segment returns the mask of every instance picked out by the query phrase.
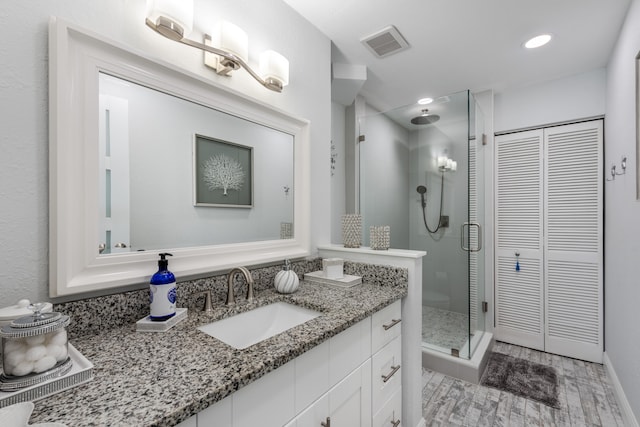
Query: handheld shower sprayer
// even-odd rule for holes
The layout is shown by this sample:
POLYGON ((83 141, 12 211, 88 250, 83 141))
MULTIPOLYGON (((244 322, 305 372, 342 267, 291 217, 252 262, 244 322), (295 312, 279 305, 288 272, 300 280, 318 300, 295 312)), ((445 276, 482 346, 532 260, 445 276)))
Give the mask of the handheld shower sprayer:
POLYGON ((416 190, 420 195, 421 199, 421 204, 424 209, 426 207, 426 203, 424 194, 427 192, 427 188, 425 186, 421 185, 419 185, 416 190))
POLYGON ((435 229, 431 229, 427 222, 425 209, 426 211, 426 205, 427 205, 425 197, 427 190, 426 186, 420 184, 415 190, 420 194, 421 200, 422 212, 423 220, 425 227, 429 233, 433 234, 439 231, 441 227, 446 227, 449 225, 443 225, 442 219, 443 217, 442 213, 443 207, 443 198, 444 182, 443 177, 444 173, 443 171, 441 178, 440 205, 438 219, 438 223, 435 229))

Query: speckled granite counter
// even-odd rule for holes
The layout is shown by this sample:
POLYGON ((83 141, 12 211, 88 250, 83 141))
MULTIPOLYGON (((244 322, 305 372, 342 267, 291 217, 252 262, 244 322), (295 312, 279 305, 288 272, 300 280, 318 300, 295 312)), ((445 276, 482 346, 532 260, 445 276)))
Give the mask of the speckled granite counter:
POLYGON ((280 366, 407 294, 407 285, 385 286, 366 284, 345 290, 302 282, 299 291, 290 295, 280 295, 269 289, 258 290, 254 303, 242 300, 232 309, 218 304, 211 313, 198 312, 191 308, 188 318, 165 333, 136 333, 135 323, 113 328, 97 335, 81 336, 71 340, 72 344, 95 365, 93 381, 37 402, 31 422, 59 421, 71 426, 168 426, 177 424, 280 366), (276 301, 284 301, 321 311, 323 315, 244 350, 237 350, 197 330, 197 326, 276 301))

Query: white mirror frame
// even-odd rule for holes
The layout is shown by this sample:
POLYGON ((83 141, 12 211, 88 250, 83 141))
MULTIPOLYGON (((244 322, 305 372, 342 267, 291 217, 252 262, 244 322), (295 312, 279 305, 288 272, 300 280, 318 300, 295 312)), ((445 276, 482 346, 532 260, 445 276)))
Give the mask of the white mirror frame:
POLYGON ((179 280, 204 276, 240 265, 255 265, 308 256, 310 252, 310 233, 309 122, 212 83, 201 77, 168 63, 147 57, 142 53, 56 18, 52 16, 49 30, 50 78, 50 145, 49 149, 50 201, 50 297, 56 297, 145 283, 156 270, 159 252, 172 252, 170 268, 179 280), (167 248, 162 250, 104 255, 98 255, 98 76, 101 71, 285 132, 294 136, 294 239, 288 239, 184 248, 167 248))

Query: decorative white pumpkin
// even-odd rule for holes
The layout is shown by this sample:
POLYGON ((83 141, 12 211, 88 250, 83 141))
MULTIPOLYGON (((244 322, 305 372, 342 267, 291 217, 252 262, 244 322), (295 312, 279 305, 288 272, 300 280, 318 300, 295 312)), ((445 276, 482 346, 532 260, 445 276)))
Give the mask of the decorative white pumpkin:
POLYGON ((287 294, 292 293, 296 291, 299 285, 299 279, 297 275, 291 268, 290 261, 287 259, 284 266, 282 270, 277 273, 274 280, 274 284, 276 289, 279 293, 287 294))

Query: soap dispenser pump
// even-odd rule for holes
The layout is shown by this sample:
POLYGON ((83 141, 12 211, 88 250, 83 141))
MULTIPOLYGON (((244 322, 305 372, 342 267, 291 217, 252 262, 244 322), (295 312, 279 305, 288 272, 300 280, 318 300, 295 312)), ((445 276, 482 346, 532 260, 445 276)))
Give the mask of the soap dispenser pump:
POLYGON ((176 281, 173 273, 168 270, 168 261, 165 256, 173 256, 169 253, 159 253, 160 259, 158 262, 159 269, 152 277, 150 283, 150 290, 149 294, 150 302, 150 320, 155 321, 164 321, 174 316, 176 312, 176 281))

